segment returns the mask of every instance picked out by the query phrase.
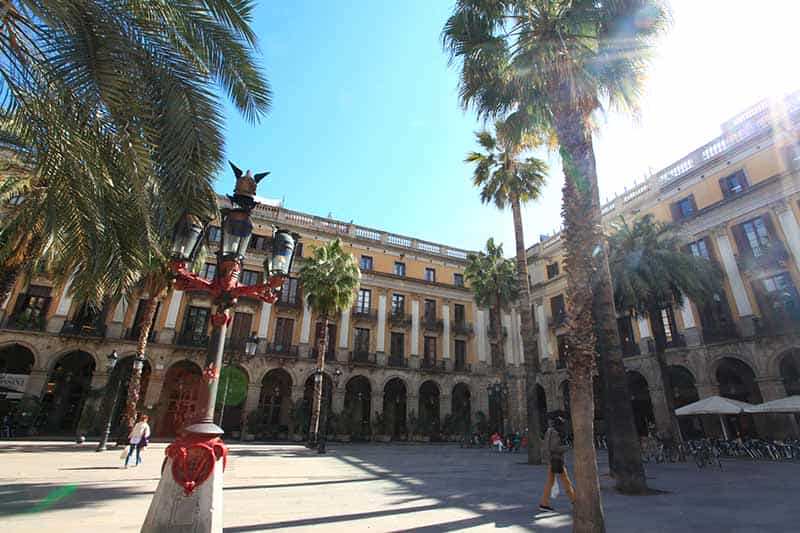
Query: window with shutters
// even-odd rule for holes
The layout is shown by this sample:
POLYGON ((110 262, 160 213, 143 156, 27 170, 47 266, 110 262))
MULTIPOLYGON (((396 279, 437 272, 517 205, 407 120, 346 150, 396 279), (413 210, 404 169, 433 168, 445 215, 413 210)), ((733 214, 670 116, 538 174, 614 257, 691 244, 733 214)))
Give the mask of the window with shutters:
POLYGON ((212 243, 219 242, 222 236, 222 231, 220 227, 216 226, 211 226, 208 230, 207 236, 207 240, 212 243))
POLYGON ((9 320, 9 325, 14 328, 35 330, 44 328, 46 315, 50 305, 51 299, 49 287, 34 285, 30 285, 26 293, 19 296, 13 313, 9 320))
POLYGON ((711 260, 707 239, 703 238, 693 242, 689 243, 688 247, 691 254, 696 257, 702 257, 711 260))
POLYGON ((404 358, 405 338, 403 333, 392 332, 390 342, 390 356, 398 358, 404 358))
POLYGON ((424 339, 424 359, 427 366, 429 368, 434 366, 436 361, 437 351, 437 338, 435 337, 426 336, 424 339))
POLYGON ((405 311, 405 296, 398 294, 393 294, 391 302, 391 314, 397 316, 404 315, 405 311))
POLYGON ((424 309, 423 320, 426 322, 431 322, 436 320, 436 300, 424 299, 424 309))
POLYGON ((393 271, 394 275, 401 277, 405 277, 406 273, 406 267, 405 263, 401 262, 394 262, 393 271))
POLYGON ((217 265, 212 263, 205 263, 201 269, 200 276, 208 280, 212 280, 216 277, 217 265))
POLYGON ((454 304, 454 322, 461 324, 465 323, 466 320, 465 307, 463 304, 454 304))
POLYGON ((367 314, 370 312, 371 304, 371 289, 359 289, 357 297, 355 309, 356 313, 367 314))
POLYGON ((455 370, 460 371, 467 370, 466 355, 466 342, 462 340, 454 340, 454 353, 455 357, 454 366, 455 370))
POLYGON ((743 192, 748 188, 748 184, 744 170, 739 170, 731 174, 724 177, 719 180, 721 189, 725 198, 731 197, 739 194, 743 192))
POLYGON ((739 226, 744 236, 746 244, 749 248, 750 253, 755 257, 759 257, 767 252, 770 242, 770 235, 767 226, 766 220, 762 216, 754 219, 746 221, 739 226))
POLYGON ((546 265, 546 271, 548 280, 553 278, 559 275, 559 262, 555 262, 550 264, 546 265))
POLYGON ((431 268, 425 268, 425 281, 431 282, 435 282, 436 280, 436 273, 435 269, 431 268))
POLYGON ((372 271, 373 267, 373 258, 370 256, 362 255, 360 258, 360 269, 363 271, 372 271))
POLYGON ((456 287, 462 287, 464 286, 464 282, 463 275, 459 273, 454 273, 453 276, 453 282, 456 287))
POLYGON ((274 347, 275 351, 280 352, 288 351, 292 343, 294 320, 290 318, 279 317, 276 322, 274 341, 274 347))
POLYGON ((782 272, 776 275, 763 278, 753 284, 763 319, 767 326, 783 330, 796 331, 800 320, 800 297, 789 272, 782 272))
POLYGON ((552 322, 552 327, 558 327, 563 324, 566 318, 564 295, 558 295, 550 299, 550 303, 552 322))
POLYGON ((676 222, 687 218, 693 215, 696 211, 696 207, 694 199, 692 195, 687 197, 676 202, 673 206, 673 218, 676 222))
POLYGON ((280 292, 279 302, 286 305, 299 305, 298 290, 298 278, 286 278, 280 292))
POLYGON ((250 270, 243 270, 240 277, 240 283, 243 285, 255 285, 259 283, 259 272, 250 270))
POLYGON ((183 325, 183 332, 181 338, 181 344, 192 345, 202 345, 207 342, 208 323, 210 315, 210 309, 202 307, 189 306, 183 325))
POLYGON ((370 330, 366 328, 355 328, 354 333, 354 352, 358 354, 365 354, 369 353, 370 343, 370 330))

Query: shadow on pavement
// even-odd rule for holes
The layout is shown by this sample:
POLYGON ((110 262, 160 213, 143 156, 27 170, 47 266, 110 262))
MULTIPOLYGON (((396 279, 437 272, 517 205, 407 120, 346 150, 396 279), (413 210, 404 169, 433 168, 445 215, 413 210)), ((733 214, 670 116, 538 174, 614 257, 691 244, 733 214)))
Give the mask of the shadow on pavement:
POLYGON ((0 487, 0 516, 9 516, 40 513, 53 510, 71 509, 96 506, 110 500, 119 500, 138 495, 150 494, 154 492, 139 490, 134 488, 110 487, 106 484, 96 486, 84 484, 25 483, 27 484, 8 484, 0 487))

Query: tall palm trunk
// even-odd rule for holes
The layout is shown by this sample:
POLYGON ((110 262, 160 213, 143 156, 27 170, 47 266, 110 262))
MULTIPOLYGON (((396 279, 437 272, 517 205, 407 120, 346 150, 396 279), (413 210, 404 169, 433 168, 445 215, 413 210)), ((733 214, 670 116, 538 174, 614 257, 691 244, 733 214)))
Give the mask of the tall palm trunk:
POLYGON ((539 372, 539 357, 537 339, 534 333, 534 323, 530 299, 530 292, 527 260, 524 239, 520 202, 519 197, 513 196, 511 202, 514 224, 516 251, 517 271, 520 288, 519 295, 523 351, 526 376, 525 382, 526 394, 526 408, 528 451, 528 464, 541 464, 541 445, 540 434, 541 422, 539 418, 540 409, 536 385, 536 379, 539 372))
POLYGON ((569 381, 570 409, 574 438, 576 501, 574 512, 574 531, 580 533, 601 533, 605 531, 603 513, 600 495, 596 452, 594 446, 594 406, 593 383, 596 341, 593 325, 592 306, 593 260, 592 219, 585 216, 591 200, 579 192, 572 170, 567 171, 568 161, 564 153, 565 183, 563 189, 563 212, 565 224, 564 238, 565 242, 568 304, 568 336, 571 349, 567 359, 567 368, 569 381))
MULTIPOLYGON (((490 323, 494 333, 491 340, 496 348, 491 352, 492 364, 492 369, 496 371, 500 370, 504 371, 505 365, 505 354, 503 338, 502 322, 501 318, 502 308, 500 304, 501 298, 499 292, 496 296, 498 303, 494 306, 493 313, 490 313, 490 323), (494 314, 494 320, 491 319, 494 314)), ((505 408, 506 403, 501 396, 500 400, 501 422, 500 427, 495 429, 501 433, 505 433, 506 417, 507 414, 505 408)))
POLYGON ((322 372, 322 376, 318 383, 315 380, 309 441, 312 443, 317 443, 319 438, 320 425, 322 431, 326 431, 325 424, 326 420, 320 420, 323 418, 322 407, 322 401, 324 385, 324 375, 325 353, 327 348, 328 338, 328 318, 322 316, 322 324, 321 331, 317 339, 317 368, 322 372))
POLYGON ((23 237, 19 245, 22 250, 22 256, 19 262, 12 261, 10 266, 4 269, 0 274, 0 305, 4 303, 14 289, 21 274, 32 265, 35 259, 35 252, 41 237, 34 237, 30 234, 23 237))
POLYGON ((641 460, 641 450, 633 416, 633 411, 624 368, 613 297, 613 290, 607 256, 607 245, 602 230, 602 219, 595 161, 590 130, 582 114, 567 105, 554 110, 555 128, 559 140, 566 179, 572 186, 569 192, 579 199, 577 210, 565 210, 565 224, 569 239, 580 241, 590 260, 590 284, 585 288, 591 293, 593 326, 596 336, 596 345, 603 376, 607 410, 606 423, 614 428, 608 432, 611 439, 609 447, 613 446, 616 488, 624 493, 642 493, 647 491, 644 469, 641 460), (585 225, 581 233, 575 233, 576 229, 585 225))
POLYGON ((656 306, 651 306, 648 310, 648 314, 652 325, 655 344, 655 353, 663 386, 663 392, 670 420, 671 440, 676 443, 681 437, 679 422, 675 413, 674 398, 674 394, 665 353, 666 347, 666 335, 663 322, 661 319, 661 310, 656 306))
MULTIPOLYGON (((136 416, 137 406, 140 398, 141 380, 143 365, 140 369, 134 364, 128 386, 125 408, 120 426, 122 428, 127 428, 126 435, 136 422, 136 416)), ((158 303, 158 297, 154 294, 145 302, 145 306, 141 321, 141 325, 137 345, 136 357, 141 358, 144 356, 146 349, 153 319, 158 303)))
POLYGON ((4 269, 0 274, 0 306, 8 299, 16 284, 19 278, 22 268, 16 265, 4 269))

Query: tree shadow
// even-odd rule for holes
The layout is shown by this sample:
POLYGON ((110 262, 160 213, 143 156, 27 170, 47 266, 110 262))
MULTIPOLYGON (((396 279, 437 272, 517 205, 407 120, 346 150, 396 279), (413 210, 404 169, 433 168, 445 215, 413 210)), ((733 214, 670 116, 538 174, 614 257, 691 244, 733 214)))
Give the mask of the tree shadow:
POLYGON ((0 516, 28 515, 57 510, 97 507, 110 500, 121 500, 135 496, 153 494, 153 491, 122 487, 110 487, 106 485, 35 483, 14 483, 4 485, 0 491, 0 516))

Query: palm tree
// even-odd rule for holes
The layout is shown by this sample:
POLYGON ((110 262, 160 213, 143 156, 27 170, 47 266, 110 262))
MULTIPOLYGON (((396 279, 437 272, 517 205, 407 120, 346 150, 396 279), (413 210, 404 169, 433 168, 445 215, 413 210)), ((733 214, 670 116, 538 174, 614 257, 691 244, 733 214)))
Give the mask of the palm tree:
POLYGON ((523 153, 535 147, 534 140, 528 135, 521 134, 509 123, 498 121, 495 125, 496 137, 486 130, 476 133, 477 140, 486 153, 470 152, 465 161, 476 164, 472 183, 481 189, 481 199, 483 203, 493 203, 498 209, 503 210, 510 205, 513 214, 516 248, 516 264, 519 294, 523 348, 526 370, 526 407, 528 434, 528 464, 541 464, 539 405, 536 384, 536 377, 539 371, 539 354, 530 299, 528 268, 521 213, 521 204, 538 198, 548 170, 545 162, 534 157, 525 157, 523 153))
POLYGON ((672 438, 680 438, 680 429, 674 411, 674 395, 664 351, 667 343, 664 324, 661 318, 662 309, 673 304, 682 305, 687 297, 698 305, 711 301, 722 289, 722 275, 717 266, 706 258, 692 255, 681 251, 679 237, 674 226, 656 222, 649 214, 636 221, 632 226, 623 218, 615 225, 609 239, 609 264, 614 285, 615 304, 618 311, 641 315, 647 314, 653 327, 657 358, 667 407, 670 414, 672 438))
POLYGON ((508 310, 512 304, 518 300, 520 291, 518 274, 514 261, 504 258, 502 244, 496 245, 493 238, 488 238, 486 245, 486 253, 468 254, 464 275, 473 293, 473 297, 478 307, 490 309, 490 341, 493 346, 492 351, 492 366, 496 368, 505 361, 503 342, 505 335, 501 322, 502 312, 508 310))
MULTIPOLYGON (((342 249, 340 240, 336 239, 327 245, 318 247, 311 247, 312 256, 302 261, 299 276, 310 309, 316 313, 321 323, 316 341, 317 347, 317 367, 320 372, 324 371, 325 355, 327 349, 329 320, 353 306, 356 292, 360 284, 361 274, 354 255, 342 249)), ((324 378, 315 383, 310 434, 310 442, 317 442, 320 425, 321 407, 324 378)))
POLYGON ((578 493, 574 528, 580 531, 604 531, 604 522, 600 503, 593 435, 592 377, 596 350, 600 356, 608 407, 614 427, 609 433, 615 452, 615 475, 619 491, 644 492, 646 485, 624 373, 605 244, 601 234, 601 214, 592 136, 592 114, 609 106, 635 111, 649 57, 655 38, 663 31, 668 19, 664 3, 657 0, 641 0, 598 2, 590 0, 522 0, 478 2, 473 0, 459 0, 443 31, 443 40, 453 59, 461 60, 460 98, 465 107, 473 106, 485 118, 522 110, 529 115, 538 127, 552 127, 560 148, 565 177, 563 213, 570 319, 568 323, 572 353, 567 363, 572 382, 571 393, 578 493))
MULTIPOLYGON (((131 274, 149 251, 139 247, 140 237, 130 238, 131 228, 140 228, 149 245, 154 241, 146 212, 184 203, 186 196, 205 197, 205 211, 211 218, 217 213, 211 180, 221 164, 223 149, 221 104, 210 88, 218 83, 245 117, 254 121, 269 109, 271 93, 252 57, 256 39, 250 25, 252 1, 208 0, 178 3, 163 0, 117 4, 90 0, 76 7, 73 1, 7 1, 0 13, 0 74, 2 78, 0 110, 0 144, 27 173, 6 182, 9 194, 23 193, 25 200, 6 222, 23 219, 39 221, 42 233, 65 253, 55 254, 84 264, 73 265, 78 287, 91 288, 86 296, 99 301, 102 283, 120 283, 129 291, 139 277, 131 274), (109 264, 124 267, 121 273, 106 275, 109 264), (100 245, 111 252, 97 256, 100 245), (122 197, 129 202, 120 208, 122 197)), ((0 257, 21 257, 29 248, 23 240, 5 238, 0 257)), ((16 276, 14 268, 0 275, 0 295, 7 290, 16 276)))

